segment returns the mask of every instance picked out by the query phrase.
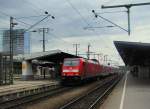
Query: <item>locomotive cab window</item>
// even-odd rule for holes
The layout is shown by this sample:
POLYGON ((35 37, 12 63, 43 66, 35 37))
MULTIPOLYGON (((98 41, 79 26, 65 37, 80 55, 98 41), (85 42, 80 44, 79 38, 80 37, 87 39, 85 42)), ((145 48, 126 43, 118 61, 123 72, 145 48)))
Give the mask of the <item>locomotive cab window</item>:
POLYGON ((64 62, 64 66, 78 66, 79 64, 79 60, 65 60, 64 62))

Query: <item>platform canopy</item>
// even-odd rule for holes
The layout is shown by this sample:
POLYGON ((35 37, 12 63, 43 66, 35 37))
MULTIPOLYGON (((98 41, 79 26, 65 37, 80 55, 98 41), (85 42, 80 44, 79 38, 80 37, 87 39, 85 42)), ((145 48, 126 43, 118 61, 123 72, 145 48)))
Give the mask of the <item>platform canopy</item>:
POLYGON ((65 58, 77 58, 78 56, 64 52, 60 50, 53 50, 49 51, 43 52, 38 52, 25 55, 16 57, 17 58, 23 58, 23 60, 29 60, 27 61, 35 60, 46 61, 49 62, 47 61, 56 63, 58 62, 62 62, 64 59, 65 58))
POLYGON ((123 60, 126 65, 131 65, 129 66, 136 65, 140 65, 145 66, 150 65, 150 43, 133 42, 132 42, 116 41, 114 41, 115 46, 123 60))

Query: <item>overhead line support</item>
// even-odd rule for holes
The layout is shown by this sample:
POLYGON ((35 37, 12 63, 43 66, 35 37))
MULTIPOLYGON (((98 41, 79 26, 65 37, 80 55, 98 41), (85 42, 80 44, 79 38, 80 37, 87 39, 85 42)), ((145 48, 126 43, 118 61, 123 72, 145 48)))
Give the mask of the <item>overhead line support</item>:
POLYGON ((130 4, 120 5, 106 6, 102 5, 101 7, 102 9, 111 8, 118 8, 125 7, 127 9, 128 21, 128 35, 130 35, 131 31, 130 27, 131 29, 130 24, 130 8, 133 6, 137 6, 150 5, 150 2, 146 2, 148 3, 144 3, 130 4))
POLYGON ((81 44, 73 44, 74 47, 75 45, 75 53, 77 57, 78 55, 78 46, 81 44))
POLYGON ((10 83, 13 84, 13 53, 14 55, 13 51, 14 53, 13 49, 14 51, 13 42, 14 44, 13 37, 14 39, 13 28, 14 26, 18 24, 16 23, 14 23, 13 20, 15 18, 11 17, 10 18, 10 31, 9 29, 10 33, 10 41, 9 39, 10 43, 9 41, 10 46, 9 44, 10 48, 10 52, 9 50, 10 54, 9 53, 10 57, 10 75, 9 80, 10 78, 10 83))
POLYGON ((115 23, 110 20, 105 18, 100 15, 99 15, 94 11, 96 10, 92 10, 92 11, 97 19, 97 17, 99 17, 104 20, 108 22, 121 29, 127 32, 129 31, 127 30, 115 23))

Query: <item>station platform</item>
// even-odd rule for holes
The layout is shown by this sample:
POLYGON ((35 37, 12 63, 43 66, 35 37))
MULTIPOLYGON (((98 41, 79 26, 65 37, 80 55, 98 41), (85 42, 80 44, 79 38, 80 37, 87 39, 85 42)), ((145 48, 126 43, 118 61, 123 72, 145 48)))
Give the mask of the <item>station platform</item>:
POLYGON ((150 105, 149 100, 150 102, 150 79, 143 79, 134 77, 129 73, 127 73, 121 81, 117 85, 113 91, 108 97, 105 101, 101 106, 99 109, 149 109, 150 105))
POLYGON ((15 80, 13 85, 8 85, 0 86, 0 95, 3 95, 4 94, 16 92, 22 90, 31 89, 41 87, 47 86, 54 85, 58 84, 58 82, 53 80, 54 81, 50 80, 41 80, 27 81, 23 81, 15 80))
POLYGON ((19 80, 13 82, 15 83, 12 85, 8 85, 0 86, 0 103, 2 103, 10 100, 17 99, 17 98, 26 96, 44 91, 49 90, 52 88, 54 88, 58 86, 59 84, 59 82, 54 80, 42 80, 26 81, 17 81, 19 80))

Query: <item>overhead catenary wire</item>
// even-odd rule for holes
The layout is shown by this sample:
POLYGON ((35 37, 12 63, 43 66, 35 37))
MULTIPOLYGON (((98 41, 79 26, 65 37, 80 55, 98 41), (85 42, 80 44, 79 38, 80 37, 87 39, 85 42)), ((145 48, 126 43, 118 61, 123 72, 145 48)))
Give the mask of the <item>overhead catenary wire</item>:
MULTIPOLYGON (((86 25, 88 23, 89 25, 89 23, 85 17, 80 13, 80 10, 79 12, 83 18, 84 19, 86 20, 83 22, 87 22, 86 25)), ((19 20, 22 24, 27 25, 31 25, 26 23, 26 22, 19 20), (24 22, 24 23, 23 24, 23 22, 24 22)))
MULTIPOLYGON (((38 7, 32 3, 27 0, 23 0, 24 2, 25 3, 29 5, 27 6, 31 5, 30 6, 34 11, 36 14, 39 14, 39 12, 40 11, 36 10, 40 8, 38 7)), ((40 10, 41 12, 41 9, 40 10)))
MULTIPOLYGON (((15 20, 27 26, 32 26, 26 30, 28 31, 29 30, 36 25, 44 20, 48 17, 52 15, 49 15, 43 19, 41 20, 37 23, 33 25, 20 20, 21 19, 27 19, 33 17, 38 17, 47 16, 45 15, 39 15, 35 16, 23 17, 14 17, 15 20)), ((54 37, 62 41, 63 42, 67 43, 69 42, 62 39, 61 38, 56 36, 55 34, 51 33, 54 37)), ((0 11, 0 15, 1 14, 5 16, 10 17, 11 15, 5 13, 0 11)))
MULTIPOLYGON (((17 17, 19 18, 15 17, 17 18, 13 17, 16 19, 26 18, 35 17, 46 16, 44 15, 36 15, 38 16, 34 16, 24 17, 17 17)), ((4 12, 0 11, 0 15, 1 14, 8 17, 13 16, 4 12)), ((22 0, 26 2, 28 1, 24 0, 22 0)), ((38 10, 37 12, 39 13, 38 10)), ((32 5, 32 7, 33 7, 33 6, 32 5)), ((45 12, 45 11, 44 10, 44 12, 45 12)))
POLYGON ((116 24, 109 20, 99 15, 98 14, 99 17, 109 22, 115 26, 120 28, 121 29, 127 32, 129 31, 125 29, 117 24, 116 24))
POLYGON ((7 14, 4 12, 0 11, 1 14, 5 16, 10 17, 12 15, 7 14))
POLYGON ((95 10, 92 10, 92 11, 97 19, 97 17, 99 17, 104 20, 108 22, 121 29, 127 32, 129 31, 125 29, 119 25, 111 21, 112 20, 107 19, 100 15, 95 12, 95 10))
MULTIPOLYGON (((87 25, 90 25, 82 15, 72 4, 73 7, 80 16, 84 21, 87 25)), ((44 9, 39 8, 38 6, 34 5, 36 7, 40 10, 42 10, 44 9)), ((28 3, 34 4, 32 3, 28 1, 28 3)), ((44 11, 45 11, 46 10, 44 10, 44 11)))
POLYGON ((71 4, 69 5, 77 12, 75 13, 79 13, 78 14, 87 25, 90 25, 87 21, 78 10, 69 0, 65 0, 69 3, 67 4, 71 4))
MULTIPOLYGON (((0 15, 1 14, 7 17, 11 17, 12 15, 7 14, 4 12, 0 11, 0 15)), ((27 23, 20 20, 14 19, 17 21, 26 25, 31 25, 27 23)), ((3 21, 3 23, 4 23, 4 22, 3 21)), ((6 23, 5 22, 5 24, 6 24, 6 23)))
POLYGON ((14 19, 17 21, 21 23, 26 25, 31 26, 31 24, 25 22, 17 19, 14 19))
MULTIPOLYGON (((57 40, 65 43, 66 44, 73 44, 69 42, 62 39, 62 38, 51 32, 46 33, 51 36, 54 36, 49 38, 52 40, 52 38, 54 39, 58 39, 57 40)), ((39 40, 42 41, 44 40, 39 40)), ((48 39, 47 38, 47 40, 48 40, 48 39)))
POLYGON ((104 14, 113 13, 117 13, 128 12, 126 11, 111 11, 107 12, 101 12, 96 14, 104 14))
POLYGON ((8 23, 4 22, 3 23, 0 19, 1 24, 4 24, 9 25, 9 21, 8 23))
POLYGON ((69 42, 64 40, 58 36, 51 32, 52 33, 48 33, 48 34, 53 36, 57 39, 63 42, 70 44, 73 44, 69 42))
MULTIPOLYGON (((41 11, 45 12, 47 9, 40 8, 42 7, 40 6, 39 6, 32 2, 28 0, 22 0, 24 1, 28 4, 34 9, 35 9, 35 10, 37 13, 38 14, 40 10, 41 11), (39 11, 37 11, 38 9, 39 11)), ((38 1, 36 0, 36 4, 38 1)), ((54 15, 52 12, 51 13, 54 15)), ((40 4, 40 3, 39 2, 39 4, 40 4)))
POLYGON ((27 19, 37 17, 35 18, 40 17, 47 16, 45 15, 38 15, 36 16, 30 16, 18 17, 14 18, 17 19, 27 19))
POLYGON ((38 24, 45 20, 46 19, 52 15, 47 15, 47 16, 37 22, 29 27, 26 31, 28 31, 34 27, 38 24))
MULTIPOLYGON (((4 12, 0 11, 0 15, 1 14, 9 18, 13 15, 10 15, 4 12)), ((7 25, 9 25, 9 22, 8 24, 4 22, 1 22, 7 25)), ((8 28, 10 27, 6 28, 8 30, 11 28, 8 28)))
MULTIPOLYGON (((69 3, 67 4, 71 4, 70 5, 76 12, 81 18, 88 26, 91 26, 88 22, 80 12, 81 11, 77 11, 79 10, 68 0, 65 1, 69 3)), ((99 36, 99 34, 93 30, 91 31, 98 36, 99 36)), ((103 41, 107 42, 104 40, 103 40, 103 41)))
MULTIPOLYGON (((29 29, 35 26, 36 24, 37 26, 37 23, 33 25, 20 20, 17 20, 23 18, 37 17, 42 16, 46 16, 44 15, 38 15, 40 16, 36 16, 22 17, 17 17, 19 18, 15 17, 15 20, 21 23, 26 25, 30 26, 32 26, 25 31, 31 30, 29 29)), ((65 41, 59 37, 58 38, 55 34, 51 33, 51 35, 56 36, 54 37, 66 43, 67 43, 69 42, 65 41)), ((0 13, 8 17, 12 16, 1 11, 0 12, 0 13)), ((48 15, 47 17, 39 21, 38 23, 42 22, 43 20, 52 15, 48 15)))
MULTIPOLYGON (((43 17, 48 15, 39 15, 39 11, 47 12, 46 10, 43 9, 36 5, 36 4, 28 0, 22 0, 29 5, 37 12, 36 14, 38 14, 38 15, 35 15, 35 16, 24 16, 24 17, 17 17, 16 19, 30 19, 30 18, 38 18, 38 17, 43 17), (38 11, 38 10, 40 10, 38 11)), ((37 1, 36 1, 37 2, 37 1)), ((50 15, 51 16, 51 15, 50 15)), ((52 17, 53 17, 53 16, 52 17)), ((25 24, 25 23, 24 24, 25 24)))
MULTIPOLYGON (((25 1, 33 7, 34 7, 44 12, 45 12, 45 10, 36 5, 30 1, 28 0, 23 0, 25 1)), ((37 3, 37 0, 36 1, 37 3)))
MULTIPOLYGON (((111 4, 117 1, 115 0, 109 0, 103 3, 106 4, 110 4, 111 2, 111 4)), ((99 0, 99 1, 100 1, 101 0, 99 0)))
MULTIPOLYGON (((93 30, 95 29, 91 29, 93 33, 94 33, 98 36, 100 35, 95 31, 93 30)), ((89 7, 88 9, 86 5, 85 9, 89 12, 89 7)), ((105 40, 101 39, 102 40, 105 42, 107 42, 105 40)), ((108 27, 109 29, 109 26, 105 26, 108 27)), ((93 8, 92 6, 91 9, 93 8)), ((99 6, 98 5, 98 7, 99 7, 99 6)), ((90 9, 90 11, 91 11, 91 10, 90 9)), ((93 20, 93 19, 92 18, 92 20, 93 20)), ((83 27, 83 29, 84 29, 84 28, 83 27)))
MULTIPOLYGON (((23 17, 18 17, 20 18, 14 17, 15 20, 21 23, 26 25, 30 26, 32 25, 23 21, 17 19, 23 18, 36 17, 42 16, 40 14, 39 16, 35 16, 23 17)), ((5 16, 10 17, 13 16, 4 12, 0 11, 0 15, 1 14, 5 16)))
MULTIPOLYGON (((29 28, 25 31, 31 30, 29 29, 33 27, 44 20, 48 17, 52 15, 48 15, 48 16, 41 20, 37 23, 33 25, 20 20, 18 20, 18 18, 15 17, 15 20, 23 24, 30 26, 30 28, 29 28)), ((12 16, 1 11, 0 12, 0 13, 4 15, 5 16, 9 17, 12 16)), ((29 18, 27 17, 20 17, 19 19, 22 18, 29 18)), ((57 36, 57 39, 61 39, 59 38, 57 36)), ((39 17, 37 16, 32 16, 35 17, 39 17)), ((56 35, 55 36, 54 34, 52 35, 56 37, 56 35)), ((65 40, 64 42, 66 42, 65 40)), ((44 16, 45 16, 45 15, 44 14, 44 16)))
MULTIPOLYGON (((80 12, 81 11, 77 11, 79 10, 68 0, 65 0, 69 3, 67 4, 71 4, 70 5, 76 12, 81 18, 88 26, 91 26, 88 22, 80 12)), ((98 33, 95 33, 94 29, 92 32, 96 34, 98 33)))
MULTIPOLYGON (((27 25, 31 25, 30 26, 28 29, 27 28, 25 32, 31 29, 35 26, 40 23, 46 19, 50 16, 53 18, 51 19, 55 19, 55 17, 49 14, 48 13, 47 11, 41 8, 40 8, 36 5, 31 2, 30 2, 27 0, 22 0, 24 1, 30 5, 32 5, 40 10, 44 11, 45 13, 46 14, 48 15, 40 15, 35 16, 23 17, 19 17, 14 19, 21 19, 26 18, 36 17, 47 16, 43 18, 43 19, 32 25, 29 24, 25 22, 21 21, 20 22, 27 25)), ((18 21, 19 21, 20 20, 18 20, 18 21)))
MULTIPOLYGON (((14 17, 15 20, 21 23, 26 25, 31 26, 29 29, 34 26, 34 25, 27 23, 23 21, 17 19, 17 17, 14 17)), ((6 14, 5 12, 0 11, 0 15, 1 14, 5 16, 10 17, 13 15, 6 14)), ((44 20, 40 21, 41 22, 44 20)))
MULTIPOLYGON (((38 10, 46 12, 45 11, 45 10, 36 5, 32 3, 27 0, 26 3, 27 1, 30 5, 31 4, 37 8, 38 10)), ((63 42, 67 43, 69 42, 65 41, 64 40, 53 33, 48 33, 50 34, 59 40, 63 41, 63 42)), ((37 16, 32 16, 35 17, 39 17, 37 16)), ((43 15, 38 15, 41 16, 43 15)), ((24 0, 24 1, 25 1, 26 0, 24 0)), ((23 18, 23 17, 22 16, 22 18, 23 18)))

